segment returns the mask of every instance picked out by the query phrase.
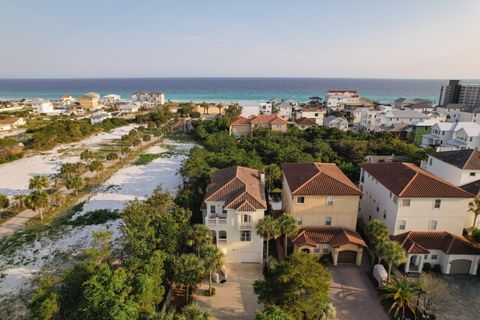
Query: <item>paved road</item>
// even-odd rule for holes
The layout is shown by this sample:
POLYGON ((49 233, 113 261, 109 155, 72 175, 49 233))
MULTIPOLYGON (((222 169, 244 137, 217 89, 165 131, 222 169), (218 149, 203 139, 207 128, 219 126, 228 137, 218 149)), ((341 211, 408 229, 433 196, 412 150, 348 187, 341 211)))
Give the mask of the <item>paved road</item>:
POLYGON ((257 303, 257 298, 253 291, 253 282, 258 279, 263 279, 261 264, 227 264, 228 280, 222 284, 214 284, 217 293, 212 297, 208 297, 203 294, 208 287, 208 282, 204 282, 196 292, 194 299, 198 304, 209 311, 213 315, 215 319, 222 320, 251 320, 255 319, 255 311, 264 309, 261 305, 257 303))
POLYGON ((389 320, 389 318, 383 309, 379 301, 376 290, 366 274, 366 267, 360 267, 353 265, 340 265, 329 267, 332 276, 332 282, 329 294, 331 300, 337 312, 337 320, 389 320))

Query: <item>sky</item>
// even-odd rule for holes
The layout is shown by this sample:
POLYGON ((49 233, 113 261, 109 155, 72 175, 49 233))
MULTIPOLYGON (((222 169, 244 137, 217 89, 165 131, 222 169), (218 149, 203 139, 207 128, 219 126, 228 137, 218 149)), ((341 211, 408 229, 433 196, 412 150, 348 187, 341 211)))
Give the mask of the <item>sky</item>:
POLYGON ((193 77, 330 77, 480 79, 480 0, 404 0, 400 1, 370 0, 200 0, 9 0, 0 0, 0 78, 193 77))

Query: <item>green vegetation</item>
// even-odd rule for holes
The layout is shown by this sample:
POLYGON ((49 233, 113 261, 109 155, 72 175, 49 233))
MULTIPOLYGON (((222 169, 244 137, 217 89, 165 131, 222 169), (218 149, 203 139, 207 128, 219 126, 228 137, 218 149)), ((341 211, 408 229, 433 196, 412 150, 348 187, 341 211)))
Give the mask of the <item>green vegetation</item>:
MULTIPOLYGON (((42 279, 29 305, 31 319, 161 319, 168 316, 172 319, 191 319, 190 315, 196 315, 196 319, 210 319, 209 315, 194 305, 185 308, 175 315, 167 315, 159 311, 163 300, 173 284, 185 286, 188 299, 189 287, 196 286, 212 269, 207 266, 205 257, 217 248, 211 245, 210 233, 204 231, 203 226, 192 228, 189 223, 190 212, 176 205, 172 196, 157 189, 154 195, 144 201, 134 200, 127 205, 121 215, 124 220, 123 231, 125 247, 120 253, 111 250, 110 231, 101 231, 94 233, 94 244, 92 248, 85 250, 83 261, 61 276, 42 279)), ((102 223, 107 218, 116 218, 120 213, 97 210, 71 221, 72 225, 102 223)), ((213 256, 221 256, 220 252, 215 252, 213 256)))
POLYGON ((136 165, 145 165, 153 161, 154 160, 163 156, 163 153, 146 153, 148 154, 143 154, 139 155, 138 159, 132 164, 136 165))
POLYGON ((8 208, 10 204, 10 202, 7 196, 1 193, 0 194, 0 208, 8 208))
POLYGON ((264 311, 257 311, 255 320, 295 320, 295 318, 290 315, 277 306, 273 305, 274 306, 270 306, 266 307, 264 311))
POLYGON ((330 275, 327 269, 317 261, 316 257, 310 254, 301 252, 296 252, 291 255, 283 262, 278 264, 275 268, 271 268, 264 280, 257 280, 254 284, 254 290, 258 297, 258 301, 268 306, 276 306, 295 319, 313 320, 328 319, 335 319, 335 311, 328 297, 328 293, 330 282, 330 275))

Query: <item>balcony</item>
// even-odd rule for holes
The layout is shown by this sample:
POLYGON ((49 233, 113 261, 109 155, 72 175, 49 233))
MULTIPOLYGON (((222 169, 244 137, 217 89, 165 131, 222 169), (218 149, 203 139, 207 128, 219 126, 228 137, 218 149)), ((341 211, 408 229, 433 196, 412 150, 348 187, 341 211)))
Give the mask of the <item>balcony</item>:
POLYGON ((227 220, 226 217, 206 217, 205 220, 205 225, 210 226, 225 225, 227 224, 227 220))
POLYGON ((239 230, 252 230, 253 224, 251 223, 243 223, 239 224, 239 230))

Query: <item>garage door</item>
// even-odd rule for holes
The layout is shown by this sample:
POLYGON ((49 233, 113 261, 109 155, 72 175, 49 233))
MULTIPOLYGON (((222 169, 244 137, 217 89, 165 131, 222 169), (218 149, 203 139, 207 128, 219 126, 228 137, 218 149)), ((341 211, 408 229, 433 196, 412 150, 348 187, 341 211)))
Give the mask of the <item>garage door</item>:
POLYGON ((340 251, 338 255, 338 263, 356 263, 357 253, 356 251, 340 251))
POLYGON ((470 269, 471 265, 471 262, 472 261, 463 259, 453 260, 450 269, 450 274, 469 274, 470 269))

